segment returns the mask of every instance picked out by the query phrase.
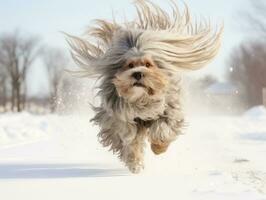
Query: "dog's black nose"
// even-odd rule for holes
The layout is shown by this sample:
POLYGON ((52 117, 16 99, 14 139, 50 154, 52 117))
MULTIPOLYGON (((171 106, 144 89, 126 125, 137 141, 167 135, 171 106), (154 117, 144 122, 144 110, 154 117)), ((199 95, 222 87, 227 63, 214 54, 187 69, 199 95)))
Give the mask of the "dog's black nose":
POLYGON ((135 72, 132 74, 132 78, 133 76, 136 80, 140 80, 142 78, 143 74, 140 72, 135 72))

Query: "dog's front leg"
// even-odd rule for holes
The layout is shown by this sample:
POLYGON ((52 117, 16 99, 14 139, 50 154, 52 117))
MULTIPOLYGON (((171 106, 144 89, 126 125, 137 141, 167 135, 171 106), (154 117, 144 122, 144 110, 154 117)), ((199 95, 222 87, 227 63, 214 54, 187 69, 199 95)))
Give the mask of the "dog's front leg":
POLYGON ((145 141, 144 143, 145 135, 145 130, 141 130, 137 129, 137 131, 135 135, 134 134, 134 138, 129 136, 129 134, 123 134, 120 136, 123 142, 123 145, 121 157, 122 161, 124 161, 129 170, 133 173, 139 173, 144 167, 143 159, 144 149, 145 141))
POLYGON ((152 123, 151 127, 149 129, 149 135, 148 133, 150 144, 151 142, 151 148, 154 153, 158 155, 159 154, 163 153, 167 150, 170 143, 175 140, 178 135, 182 133, 182 131, 184 124, 183 114, 178 110, 166 110, 166 115, 161 117, 152 123))

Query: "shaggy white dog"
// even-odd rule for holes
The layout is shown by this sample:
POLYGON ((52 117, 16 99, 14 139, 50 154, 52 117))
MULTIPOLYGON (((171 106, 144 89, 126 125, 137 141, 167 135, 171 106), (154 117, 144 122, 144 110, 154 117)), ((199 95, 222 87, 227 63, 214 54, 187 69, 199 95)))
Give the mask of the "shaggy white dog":
POLYGON ((119 156, 132 173, 137 173, 144 167, 143 158, 145 138, 150 142, 152 151, 156 154, 164 153, 170 144, 182 131, 184 124, 184 118, 182 108, 182 88, 180 76, 181 69, 198 69, 203 66, 215 56, 220 45, 220 38, 222 27, 213 32, 209 23, 205 21, 196 23, 191 22, 187 6, 182 14, 176 4, 172 1, 172 15, 169 14, 158 6, 149 1, 136 1, 137 18, 130 22, 119 24, 115 21, 96 20, 96 25, 88 29, 88 38, 80 38, 69 35, 69 43, 72 48, 73 58, 83 70, 83 74, 87 76, 97 76, 99 80, 99 95, 101 99, 101 107, 94 107, 96 114, 92 120, 100 126, 99 138, 102 145, 108 147, 119 156))

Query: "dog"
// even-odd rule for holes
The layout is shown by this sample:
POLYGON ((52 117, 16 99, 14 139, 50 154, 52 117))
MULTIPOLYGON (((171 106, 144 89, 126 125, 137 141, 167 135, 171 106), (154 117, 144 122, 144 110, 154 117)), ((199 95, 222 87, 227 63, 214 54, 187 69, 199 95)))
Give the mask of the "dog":
POLYGON ((186 5, 182 13, 175 2, 171 2, 172 8, 172 14, 170 14, 149 0, 140 0, 135 2, 137 16, 135 20, 118 23, 116 21, 96 20, 94 25, 90 27, 86 34, 87 38, 81 38, 69 35, 68 40, 73 58, 80 68, 83 76, 98 77, 99 89, 98 95, 101 100, 100 106, 93 107, 96 114, 91 120, 101 127, 98 136, 101 144, 105 147, 109 147, 125 164, 132 173, 139 173, 144 167, 144 149, 147 138, 153 152, 157 155, 166 152, 171 142, 184 132, 185 121, 183 107, 182 72, 186 70, 196 70, 204 66, 215 57, 220 46, 222 27, 219 26, 214 30, 207 21, 193 23, 186 5))

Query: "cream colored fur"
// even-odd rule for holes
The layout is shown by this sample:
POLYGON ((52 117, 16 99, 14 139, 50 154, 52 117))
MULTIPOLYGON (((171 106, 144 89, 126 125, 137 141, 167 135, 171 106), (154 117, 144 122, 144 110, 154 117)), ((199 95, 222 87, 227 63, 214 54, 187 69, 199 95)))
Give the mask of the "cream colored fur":
POLYGON ((99 81, 99 95, 101 99, 101 105, 94 108, 96 114, 92 121, 99 125, 100 131, 98 135, 101 143, 119 156, 132 173, 137 173, 144 167, 143 158, 145 139, 147 137, 153 151, 156 155, 165 152, 171 142, 175 140, 182 132, 184 125, 182 86, 180 75, 182 69, 192 70, 201 68, 205 65, 216 55, 220 45, 220 39, 222 28, 213 29, 208 21, 192 22, 187 6, 182 14, 176 4, 172 1, 172 13, 168 13, 150 1, 146 0, 140 0, 135 3, 138 18, 129 22, 119 23, 115 21, 97 20, 94 26, 90 27, 85 38, 81 38, 69 35, 69 43, 72 49, 73 58, 82 69, 76 73, 84 76, 97 77, 99 81), (141 73, 142 77, 139 81, 134 76, 135 71, 141 73))

